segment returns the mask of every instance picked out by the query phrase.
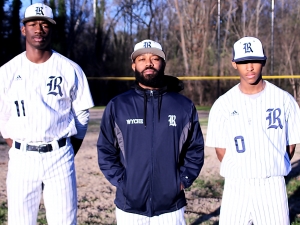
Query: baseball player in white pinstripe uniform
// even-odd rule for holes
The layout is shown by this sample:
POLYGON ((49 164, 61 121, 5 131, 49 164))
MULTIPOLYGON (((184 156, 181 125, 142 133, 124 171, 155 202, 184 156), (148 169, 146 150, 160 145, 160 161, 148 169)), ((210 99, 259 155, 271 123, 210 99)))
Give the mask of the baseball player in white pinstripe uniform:
POLYGON ((294 99, 289 93, 262 79, 262 69, 267 59, 259 39, 252 37, 243 37, 234 44, 232 65, 239 72, 240 82, 217 100, 210 111, 206 141, 206 146, 215 147, 217 156, 221 162, 220 174, 225 178, 225 182, 220 215, 220 225, 245 225, 249 224, 262 225, 290 225, 288 204, 284 176, 288 175, 291 169, 290 160, 293 156, 296 144, 300 142, 300 112, 299 107, 294 99))
POLYGON ((76 224, 77 212, 77 203, 76 180, 74 162, 74 157, 79 148, 86 133, 89 116, 89 108, 93 107, 93 102, 85 75, 77 64, 56 52, 50 48, 52 30, 55 23, 51 8, 41 3, 37 3, 28 7, 25 12, 25 16, 22 21, 24 25, 21 30, 26 39, 26 51, 17 56, 0 68, 0 125, 1 133, 10 147, 7 180, 8 208, 8 224, 13 225, 36 225, 38 212, 42 191, 42 183, 44 186, 43 195, 48 225, 65 225, 76 224))

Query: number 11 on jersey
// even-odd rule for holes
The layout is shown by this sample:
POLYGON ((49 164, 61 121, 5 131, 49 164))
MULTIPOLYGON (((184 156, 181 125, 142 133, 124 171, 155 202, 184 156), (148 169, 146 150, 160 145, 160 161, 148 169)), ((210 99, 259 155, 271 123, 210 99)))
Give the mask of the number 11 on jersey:
POLYGON ((19 101, 16 101, 14 102, 16 106, 16 109, 18 117, 20 117, 20 107, 21 105, 22 115, 25 116, 26 116, 25 113, 24 100, 21 100, 19 105, 19 101))

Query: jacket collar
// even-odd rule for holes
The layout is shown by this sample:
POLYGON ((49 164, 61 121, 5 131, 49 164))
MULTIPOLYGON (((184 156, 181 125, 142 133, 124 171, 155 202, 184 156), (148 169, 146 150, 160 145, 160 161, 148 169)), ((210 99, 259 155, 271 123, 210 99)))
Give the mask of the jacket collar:
POLYGON ((163 95, 167 92, 178 92, 182 90, 183 90, 184 86, 182 81, 175 77, 164 75, 165 86, 159 89, 154 90, 144 89, 136 82, 135 83, 134 87, 136 92, 144 98, 144 114, 143 121, 145 128, 147 125, 147 107, 148 99, 151 95, 158 99, 157 107, 158 117, 158 123, 160 120, 160 115, 162 103, 163 95))

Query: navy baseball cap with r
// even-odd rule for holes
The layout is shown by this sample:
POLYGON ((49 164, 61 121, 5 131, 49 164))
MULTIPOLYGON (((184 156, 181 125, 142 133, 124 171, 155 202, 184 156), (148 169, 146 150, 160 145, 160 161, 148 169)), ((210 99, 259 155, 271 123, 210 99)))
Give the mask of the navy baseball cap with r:
POLYGON ((260 60, 265 61, 267 58, 264 52, 264 50, 261 42, 258 38, 252 37, 244 37, 234 43, 233 50, 233 57, 232 61, 234 62, 238 62, 252 60, 260 60))
POLYGON ((44 20, 48 21, 53 24, 57 24, 56 23, 53 19, 53 14, 52 9, 48 6, 42 3, 35 3, 26 8, 25 13, 24 19, 21 21, 24 23, 31 20, 44 20))
POLYGON ((162 50, 162 46, 157 42, 147 39, 136 44, 134 48, 134 52, 131 54, 131 58, 133 62, 134 61, 136 57, 142 54, 151 53, 155 55, 157 55, 165 60, 166 57, 164 51, 162 50))

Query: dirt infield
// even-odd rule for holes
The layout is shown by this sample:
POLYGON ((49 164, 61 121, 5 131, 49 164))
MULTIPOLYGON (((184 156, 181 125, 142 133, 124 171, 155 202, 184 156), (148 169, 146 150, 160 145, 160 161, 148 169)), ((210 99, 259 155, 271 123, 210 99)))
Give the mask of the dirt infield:
MULTIPOLYGON (((82 146, 75 159, 76 170, 77 174, 78 200, 78 224, 116 224, 115 216, 114 212, 115 208, 114 202, 115 189, 104 177, 99 168, 97 162, 96 142, 99 134, 99 127, 103 111, 100 109, 91 109, 91 115, 90 122, 87 134, 83 142, 82 146)), ((200 185, 187 190, 186 193, 188 204, 186 208, 186 215, 187 224, 218 224, 219 209, 221 202, 220 198, 216 198, 207 194, 206 190, 201 190, 201 183, 200 185)), ((220 164, 213 149, 205 147, 205 162, 199 177, 202 180, 222 180, 219 175, 219 168, 220 164)), ((0 184, 0 203, 6 202, 6 189, 5 182, 7 170, 8 156, 7 152, 8 148, 1 137, 0 140, 0 178, 2 181, 0 184)), ((299 176, 300 172, 300 149, 297 148, 296 153, 292 161, 293 167, 292 175, 299 176)), ((290 199, 290 206, 293 213, 300 214, 300 198, 296 198, 296 200, 290 199)), ((208 112, 199 112, 200 121, 208 116, 208 112)), ((206 126, 202 126, 204 137, 206 134, 206 126)))

